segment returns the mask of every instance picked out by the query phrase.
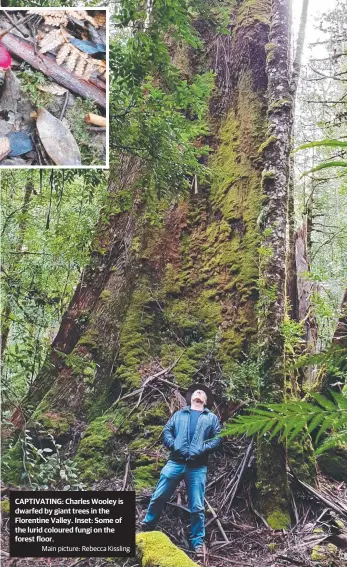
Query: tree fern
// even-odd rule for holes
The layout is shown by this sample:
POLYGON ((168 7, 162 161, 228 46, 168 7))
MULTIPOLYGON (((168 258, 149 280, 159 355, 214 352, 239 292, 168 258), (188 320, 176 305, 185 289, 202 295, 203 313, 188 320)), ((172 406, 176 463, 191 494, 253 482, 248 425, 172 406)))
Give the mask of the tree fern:
POLYGON ((314 430, 319 429, 316 438, 317 443, 322 435, 329 430, 329 436, 316 450, 317 455, 332 447, 347 446, 347 396, 331 391, 332 400, 315 392, 309 395, 315 400, 315 404, 302 401, 292 401, 284 403, 261 404, 242 415, 237 416, 222 432, 221 436, 232 435, 261 436, 268 433, 270 440, 278 434, 280 440, 289 444, 302 432, 309 434, 314 430))

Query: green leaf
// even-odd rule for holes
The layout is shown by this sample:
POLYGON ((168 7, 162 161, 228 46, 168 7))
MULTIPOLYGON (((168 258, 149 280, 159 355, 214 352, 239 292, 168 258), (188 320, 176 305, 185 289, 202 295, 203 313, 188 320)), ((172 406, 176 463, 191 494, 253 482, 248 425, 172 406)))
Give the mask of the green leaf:
POLYGON ((313 173, 324 169, 335 167, 343 167, 343 168, 347 167, 347 161, 332 161, 328 162, 325 162, 318 165, 303 173, 301 177, 308 175, 309 173, 313 173))
POLYGON ((308 433, 310 434, 314 429, 318 427, 325 417, 325 415, 324 413, 320 411, 321 412, 317 412, 315 416, 313 417, 308 426, 308 433))
POLYGON ((279 420, 273 429, 269 438, 271 440, 276 436, 283 427, 283 423, 280 421, 279 420))
POLYGON ((335 412, 337 408, 336 404, 329 400, 324 396, 315 392, 311 392, 310 395, 326 410, 335 412))
POLYGON ((325 140, 318 141, 314 141, 303 144, 297 148, 296 147, 295 151, 299 151, 304 149, 316 147, 347 147, 347 142, 345 141, 334 139, 323 139, 325 140))
POLYGON ((329 392, 330 394, 335 400, 337 404, 341 409, 346 409, 347 411, 347 397, 339 393, 338 393, 331 390, 329 392))

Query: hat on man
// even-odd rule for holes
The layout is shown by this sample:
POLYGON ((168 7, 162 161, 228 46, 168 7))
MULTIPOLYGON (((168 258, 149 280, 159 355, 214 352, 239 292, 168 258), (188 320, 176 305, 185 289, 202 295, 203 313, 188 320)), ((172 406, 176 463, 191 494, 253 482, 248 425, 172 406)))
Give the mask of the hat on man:
POLYGON ((187 390, 185 395, 187 404, 190 405, 191 403, 191 397, 194 391, 199 390, 201 390, 205 392, 207 396, 207 400, 206 405, 210 410, 212 408, 214 399, 214 396, 212 392, 208 387, 203 384, 199 383, 195 383, 190 386, 187 390))

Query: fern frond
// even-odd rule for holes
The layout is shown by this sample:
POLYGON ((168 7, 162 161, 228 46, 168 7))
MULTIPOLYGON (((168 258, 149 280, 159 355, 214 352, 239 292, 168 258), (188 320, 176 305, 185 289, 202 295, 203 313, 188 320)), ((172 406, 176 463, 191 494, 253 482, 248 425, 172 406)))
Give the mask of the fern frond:
POLYGON ((325 452, 329 449, 336 448, 347 448, 347 429, 345 424, 344 429, 335 433, 331 434, 315 451, 315 455, 319 455, 325 452))
POLYGON ((309 174, 309 173, 313 173, 324 169, 335 167, 339 167, 346 168, 347 166, 347 161, 341 161, 334 160, 336 161, 332 161, 321 163, 307 171, 302 174, 302 177, 309 174))
POLYGON ((324 140, 308 142, 303 144, 298 147, 295 151, 299 151, 303 149, 311 148, 316 147, 347 147, 347 142, 345 141, 340 140, 336 139, 324 139, 324 140))
POLYGON ((328 440, 324 441, 319 450, 321 452, 334 445, 334 443, 342 444, 346 441, 347 405, 347 398, 341 394, 331 392, 333 401, 317 393, 310 393, 311 397, 315 400, 316 404, 300 401, 292 401, 285 403, 262 404, 242 415, 238 416, 221 432, 221 436, 232 435, 260 436, 270 433, 270 440, 278 434, 281 441, 286 441, 288 445, 302 432, 307 435, 319 427, 316 439, 317 443, 322 435, 328 431, 332 431, 328 440))
POLYGON ((318 393, 314 392, 310 393, 310 395, 317 401, 319 405, 328 411, 335 411, 338 404, 335 404, 324 396, 318 393))

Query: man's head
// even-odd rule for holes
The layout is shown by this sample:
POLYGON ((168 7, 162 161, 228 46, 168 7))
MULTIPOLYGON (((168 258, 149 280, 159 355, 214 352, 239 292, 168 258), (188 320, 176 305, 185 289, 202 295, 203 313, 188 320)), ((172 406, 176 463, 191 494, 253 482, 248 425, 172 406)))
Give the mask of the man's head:
POLYGON ((191 404, 198 403, 196 404, 202 403, 204 407, 206 406, 207 402, 207 395, 203 390, 199 389, 198 389, 194 391, 191 396, 191 404))
POLYGON ((203 407, 212 408, 214 401, 214 397, 212 391, 204 384, 199 383, 195 383, 190 386, 187 390, 185 395, 186 399, 187 405, 196 404, 203 404, 203 407))

